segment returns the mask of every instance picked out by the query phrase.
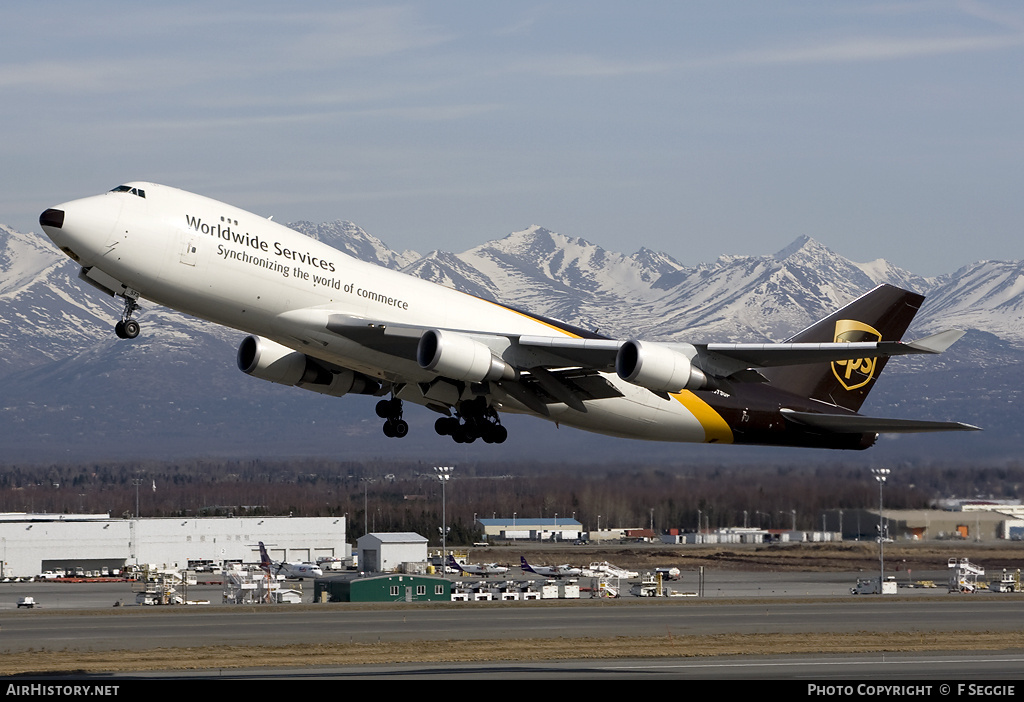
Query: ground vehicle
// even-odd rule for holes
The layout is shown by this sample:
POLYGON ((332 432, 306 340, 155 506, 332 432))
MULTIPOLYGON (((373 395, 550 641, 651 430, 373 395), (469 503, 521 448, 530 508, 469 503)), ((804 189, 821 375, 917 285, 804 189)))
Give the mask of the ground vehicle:
POLYGON ((676 567, 659 567, 655 569, 655 574, 660 574, 663 579, 675 580, 680 578, 680 570, 676 567))
POLYGON ((850 589, 851 594, 895 594, 898 586, 894 578, 891 576, 883 581, 880 589, 879 584, 880 579, 878 577, 863 579, 858 579, 857 584, 850 589))
POLYGON ((24 596, 19 598, 17 602, 17 608, 33 608, 37 606, 37 604, 32 596, 24 596))

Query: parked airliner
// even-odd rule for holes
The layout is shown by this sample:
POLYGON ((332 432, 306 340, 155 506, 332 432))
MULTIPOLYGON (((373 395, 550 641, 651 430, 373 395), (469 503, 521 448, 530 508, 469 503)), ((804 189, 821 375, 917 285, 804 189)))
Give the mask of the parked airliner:
POLYGON ((40 214, 41 229, 62 251, 81 266, 80 278, 105 293, 125 300, 116 335, 129 340, 141 333, 134 316, 142 299, 245 332, 237 353, 238 368, 257 378, 332 396, 354 393, 381 397, 375 408, 387 437, 405 437, 409 428, 403 414, 407 401, 440 413, 434 430, 459 442, 501 443, 508 437, 500 413, 524 413, 591 432, 647 440, 863 449, 873 445, 879 432, 915 432, 977 429, 962 423, 866 417, 856 413, 891 355, 941 353, 963 334, 953 329, 908 344, 899 341, 923 302, 924 296, 884 284, 788 340, 777 344, 703 344, 615 339, 361 261, 262 216, 208 198, 151 182, 131 182, 101 194, 56 205, 40 214))
POLYGON ((485 577, 492 575, 503 575, 507 573, 508 567, 499 565, 495 563, 485 564, 480 565, 459 563, 453 555, 448 555, 448 567, 464 575, 472 575, 477 576, 481 575, 485 577))
POLYGON ((521 555, 521 569, 525 572, 531 573, 545 577, 559 578, 566 577, 579 577, 582 572, 581 568, 574 567, 568 564, 564 564, 553 566, 534 566, 528 563, 527 559, 521 555))
POLYGON ((302 580, 306 578, 323 577, 323 572, 319 565, 312 563, 286 562, 272 561, 262 540, 259 544, 261 559, 260 568, 270 576, 275 577, 280 575, 288 579, 302 580))

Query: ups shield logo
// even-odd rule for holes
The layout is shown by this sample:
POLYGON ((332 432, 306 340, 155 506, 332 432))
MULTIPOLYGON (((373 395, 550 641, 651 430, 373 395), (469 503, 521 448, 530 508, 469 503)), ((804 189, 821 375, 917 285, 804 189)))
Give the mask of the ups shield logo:
MULTIPOLYGON (((831 365, 835 376, 846 390, 850 391, 867 385, 873 378, 875 373, 877 358, 868 358, 834 361, 831 365)), ((875 342, 882 340, 879 332, 869 325, 853 320, 839 320, 836 324, 834 341, 838 343, 875 342)))

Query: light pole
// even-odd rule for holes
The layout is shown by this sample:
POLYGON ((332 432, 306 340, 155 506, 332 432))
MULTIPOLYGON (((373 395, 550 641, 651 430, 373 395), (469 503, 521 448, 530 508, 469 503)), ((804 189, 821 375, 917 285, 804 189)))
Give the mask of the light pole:
POLYGON ((143 479, 132 479, 132 483, 133 483, 136 489, 136 507, 135 518, 138 519, 140 507, 139 506, 139 487, 143 479))
MULTIPOLYGON (((796 510, 790 510, 789 514, 790 513, 792 517, 792 531, 796 533, 796 510)), ((779 514, 786 514, 786 511, 779 511, 779 514)))
POLYGON ((450 480, 454 470, 454 466, 443 466, 439 467, 433 467, 441 483, 442 489, 442 523, 441 527, 442 543, 442 573, 447 572, 444 570, 447 566, 446 541, 447 526, 446 523, 446 510, 445 487, 446 483, 450 480))
POLYGON ((884 581, 884 541, 885 537, 884 532, 883 509, 883 488, 886 481, 892 470, 885 468, 873 468, 871 471, 879 485, 879 549, 880 569, 879 592, 881 594, 884 581))
POLYGON ((368 515, 368 484, 374 480, 370 478, 360 478, 364 485, 364 535, 369 534, 368 515))

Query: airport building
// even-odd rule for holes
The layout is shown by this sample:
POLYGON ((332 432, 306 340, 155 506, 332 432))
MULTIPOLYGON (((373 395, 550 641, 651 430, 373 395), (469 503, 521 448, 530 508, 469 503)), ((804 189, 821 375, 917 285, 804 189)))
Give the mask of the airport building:
POLYGON ((300 518, 284 517, 254 517, 117 519, 105 514, 54 514, 2 513, 0 519, 0 577, 29 577, 60 569, 73 574, 77 571, 99 573, 134 565, 152 564, 170 568, 185 568, 197 563, 260 562, 258 542, 264 542, 272 559, 295 562, 314 562, 319 558, 351 558, 351 548, 346 542, 346 523, 344 517, 300 518))
POLYGON ((564 517, 538 518, 518 517, 514 515, 512 518, 483 518, 476 520, 483 528, 485 537, 489 540, 535 540, 544 541, 575 540, 580 538, 582 533, 582 524, 573 518, 564 517))
MULTIPOLYGON (((1009 539, 1018 540, 1024 538, 1024 522, 1018 510, 1010 506, 993 505, 985 509, 980 508, 951 510, 892 510, 886 509, 882 511, 886 538, 916 540, 955 540, 988 541, 999 539, 1009 539)), ((825 514, 828 527, 842 532, 844 540, 874 540, 878 537, 879 510, 830 510, 825 514)))
POLYGON ((347 602, 396 602, 451 601, 451 581, 441 577, 412 574, 387 574, 368 577, 353 577, 349 575, 319 579, 315 582, 314 601, 347 602))
POLYGON ((357 540, 359 570, 366 572, 387 572, 396 570, 406 563, 421 563, 425 570, 428 557, 427 550, 428 540, 419 534, 408 532, 374 533, 367 534, 357 540))

